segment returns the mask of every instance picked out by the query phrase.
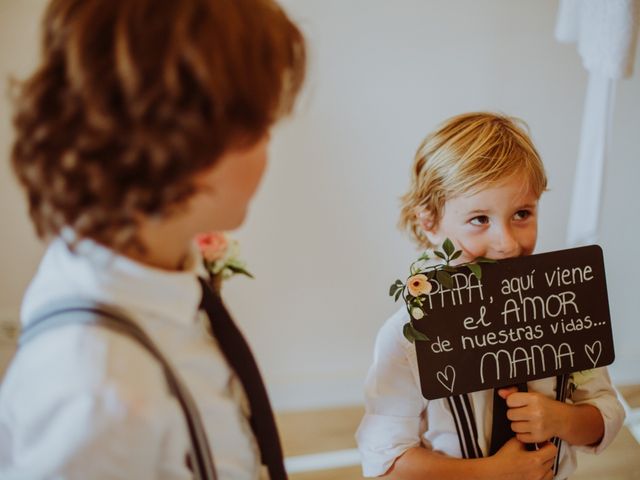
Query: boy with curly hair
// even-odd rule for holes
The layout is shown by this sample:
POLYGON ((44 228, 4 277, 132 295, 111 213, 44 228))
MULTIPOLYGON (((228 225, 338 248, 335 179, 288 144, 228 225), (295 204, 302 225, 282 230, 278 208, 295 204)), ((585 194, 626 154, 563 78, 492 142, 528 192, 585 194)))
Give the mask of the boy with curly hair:
MULTIPOLYGON (((29 211, 38 234, 49 245, 22 303, 22 325, 27 330, 45 307, 65 298, 118 306, 158 347, 193 400, 192 410, 199 414, 218 478, 258 479, 266 464, 272 479, 286 478, 275 428, 266 454, 259 416, 274 424, 268 401, 255 408, 251 391, 233 361, 233 350, 221 336, 211 337, 199 309, 203 292, 198 276, 201 260, 191 241, 198 232, 230 230, 241 224, 264 170, 270 127, 291 110, 305 73, 305 43, 301 33, 280 7, 271 0, 51 0, 44 16, 41 65, 21 86, 16 99, 16 138, 12 153, 13 168, 28 197, 29 211)), ((189 429, 180 404, 168 389, 162 365, 126 335, 88 324, 72 323, 43 332, 19 348, 0 390, 0 478, 192 478, 193 462, 189 429)), ((216 314, 229 320, 219 303, 216 314)), ((210 318, 215 332, 218 318, 210 318)))

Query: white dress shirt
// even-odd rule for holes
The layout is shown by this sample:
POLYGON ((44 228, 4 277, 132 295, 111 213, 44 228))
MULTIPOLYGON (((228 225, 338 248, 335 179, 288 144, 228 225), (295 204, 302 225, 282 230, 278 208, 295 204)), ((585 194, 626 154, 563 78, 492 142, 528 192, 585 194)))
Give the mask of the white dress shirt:
MULTIPOLYGON (((374 350, 374 359, 367 378, 365 394, 366 400, 365 413, 356 435, 361 456, 364 476, 371 477, 383 475, 391 466, 396 458, 412 447, 421 446, 458 458, 462 458, 456 427, 445 399, 425 400, 421 393, 415 346, 404 338, 401 328, 409 319, 406 309, 402 308, 385 322, 378 333, 374 350)), ((576 449, 597 454, 609 445, 621 428, 624 418, 624 411, 610 382, 606 368, 594 370, 594 375, 574 392, 568 403, 593 405, 599 409, 604 419, 605 433, 598 446, 571 446, 563 441, 557 479, 567 478, 576 468, 576 449)), ((488 453, 491 435, 493 390, 485 390, 469 394, 478 429, 478 443, 485 457, 488 453)), ((542 393, 555 399, 555 377, 528 382, 529 391, 542 393)))
MULTIPOLYGON (((190 448, 190 438, 183 413, 176 399, 169 394, 161 366, 145 349, 128 337, 96 326, 69 325, 44 332, 19 349, 0 388, 0 479, 185 479, 193 477, 184 460, 190 448)), ((23 300, 22 323, 28 325, 35 312, 49 302, 70 297, 117 305, 142 327, 163 352, 194 397, 207 433, 219 479, 258 479, 262 473, 257 445, 248 421, 248 404, 241 385, 206 328, 206 315, 198 312, 201 290, 196 275, 201 262, 196 251, 186 271, 170 272, 152 268, 128 259, 90 241, 82 241, 74 255, 62 240, 57 238, 49 247, 23 300)))

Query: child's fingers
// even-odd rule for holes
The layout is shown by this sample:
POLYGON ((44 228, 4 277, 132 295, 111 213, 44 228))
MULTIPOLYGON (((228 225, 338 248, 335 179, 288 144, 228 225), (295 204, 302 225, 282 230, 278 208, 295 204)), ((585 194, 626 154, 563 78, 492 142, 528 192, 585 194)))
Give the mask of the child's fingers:
MULTIPOLYGON (((548 442, 534 453, 539 456, 542 460, 544 462, 551 460, 552 461, 554 460, 557 452, 557 449, 552 443, 548 442)), ((532 441, 528 443, 533 443, 532 441)))
POLYGON ((535 434, 531 432, 525 432, 523 433, 516 433, 516 438, 521 442, 527 444, 539 444, 542 442, 548 441, 548 437, 544 437, 537 433, 535 434))
MULTIPOLYGON (((552 469, 554 464, 556 455, 554 454, 553 456, 544 460, 543 465, 545 468, 549 468, 552 469)), ((536 450, 539 450, 546 445, 551 443, 548 441, 544 441, 546 442, 540 442, 536 443, 536 450)))
POLYGON ((514 436, 513 436, 500 448, 501 451, 505 451, 516 452, 514 451, 522 452, 526 451, 525 445, 514 436))
POLYGON ((555 456, 552 458, 548 459, 543 462, 543 467, 551 469, 553 468, 553 465, 555 461, 555 456))
POLYGON ((529 422, 521 421, 517 421, 515 422, 511 422, 511 428, 514 433, 530 433, 530 427, 529 422))
POLYGON ((510 387, 499 389, 498 392, 499 396, 504 399, 506 399, 512 394, 518 391, 517 387, 513 386, 514 387, 510 387))
POLYGON ((509 420, 514 421, 522 421, 531 420, 532 414, 529 408, 525 406, 521 407, 514 407, 508 409, 506 415, 509 420))
POLYGON ((507 406, 510 408, 516 408, 525 406, 529 404, 532 394, 524 392, 517 392, 511 393, 506 399, 507 406))
POLYGON ((515 437, 517 440, 524 444, 535 443, 533 436, 529 433, 517 433, 515 437))

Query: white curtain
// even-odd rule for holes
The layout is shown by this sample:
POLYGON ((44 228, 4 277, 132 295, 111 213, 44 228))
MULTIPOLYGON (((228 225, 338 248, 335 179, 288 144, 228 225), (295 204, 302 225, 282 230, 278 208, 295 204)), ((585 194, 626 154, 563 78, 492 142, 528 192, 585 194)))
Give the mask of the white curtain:
POLYGON ((569 246, 586 245, 597 241, 599 230, 599 219, 603 181, 611 136, 616 80, 632 75, 640 15, 640 0, 560 0, 555 36, 560 42, 575 42, 589 76, 583 114, 581 136, 566 240, 569 246))

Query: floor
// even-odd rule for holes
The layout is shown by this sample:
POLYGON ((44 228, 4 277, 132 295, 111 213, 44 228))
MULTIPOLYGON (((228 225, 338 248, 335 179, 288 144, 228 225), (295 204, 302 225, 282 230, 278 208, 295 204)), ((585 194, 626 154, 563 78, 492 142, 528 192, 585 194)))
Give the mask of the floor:
MULTIPOLYGON (((291 480, 358 480, 362 478, 355 448, 354 433, 362 415, 362 407, 347 407, 324 410, 280 413, 277 418, 283 441, 283 447, 291 480), (325 468, 330 464, 334 468, 325 468)), ((629 425, 623 429, 610 447, 602 454, 598 456, 579 454, 578 469, 570 480, 640 480, 640 386, 619 387, 620 392, 632 410, 628 418, 629 425), (631 432, 634 426, 635 421, 637 440, 631 432)))

